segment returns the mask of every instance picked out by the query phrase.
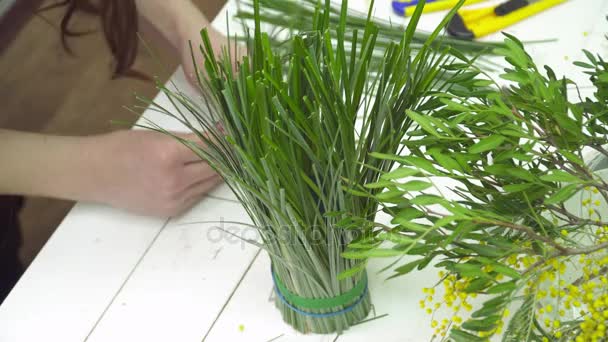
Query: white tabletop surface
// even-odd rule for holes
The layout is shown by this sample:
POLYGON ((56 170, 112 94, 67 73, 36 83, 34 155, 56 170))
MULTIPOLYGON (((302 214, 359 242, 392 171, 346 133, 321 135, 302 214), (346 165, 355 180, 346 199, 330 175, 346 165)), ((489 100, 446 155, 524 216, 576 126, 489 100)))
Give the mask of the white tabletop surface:
MULTIPOLYGON (((257 249, 221 232, 217 221, 249 222, 247 215, 226 186, 222 186, 182 217, 160 219, 137 216, 98 204, 78 203, 53 235, 0 308, 0 342, 39 341, 65 342, 78 341, 271 341, 368 341, 372 336, 387 341, 428 341, 431 335, 430 320, 418 306, 422 287, 431 286, 437 278, 433 269, 385 282, 388 273, 377 274, 390 260, 372 260, 369 267, 370 289, 376 314, 387 316, 352 328, 341 335, 300 335, 285 324, 271 301, 272 291, 268 257, 257 249)), ((576 73, 571 61, 582 59, 581 48, 606 55, 608 48, 604 35, 608 30, 608 23, 604 17, 608 9, 608 0, 572 0, 508 29, 522 40, 557 38, 555 42, 532 46, 528 49, 540 64, 549 63, 558 74, 566 74, 582 84, 588 84, 586 79, 576 73)), ((391 13, 389 0, 376 0, 375 16, 399 22, 404 20, 391 13)), ((168 128, 181 129, 178 124, 147 110, 143 115, 168 128)), ((221 227, 246 237, 254 237, 256 233, 234 224, 220 223, 221 227)), ((221 30, 225 29, 225 10, 234 13, 234 2, 230 1, 213 25, 221 30)), ((440 13, 423 16, 421 27, 431 30, 439 19, 440 13)), ((172 78, 181 89, 188 88, 179 68, 172 78)), ((168 106, 167 98, 159 94, 155 100, 168 106)), ((364 8, 366 0, 352 1, 355 7, 364 8)), ((486 40, 501 40, 500 35, 493 35, 486 40)))

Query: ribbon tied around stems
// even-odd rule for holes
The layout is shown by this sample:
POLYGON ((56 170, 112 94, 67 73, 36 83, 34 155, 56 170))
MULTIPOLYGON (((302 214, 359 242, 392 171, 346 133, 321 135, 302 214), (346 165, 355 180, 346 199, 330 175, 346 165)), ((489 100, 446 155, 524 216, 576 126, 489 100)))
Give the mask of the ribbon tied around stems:
POLYGON ((280 301, 293 311, 304 316, 319 318, 333 317, 347 313, 353 310, 363 301, 368 291, 367 273, 364 273, 362 278, 353 288, 346 292, 335 297, 325 298, 308 298, 299 296, 289 291, 287 288, 278 278, 272 267, 270 267, 276 293, 280 301), (325 313, 315 313, 305 310, 329 310, 337 307, 344 307, 343 309, 325 313))

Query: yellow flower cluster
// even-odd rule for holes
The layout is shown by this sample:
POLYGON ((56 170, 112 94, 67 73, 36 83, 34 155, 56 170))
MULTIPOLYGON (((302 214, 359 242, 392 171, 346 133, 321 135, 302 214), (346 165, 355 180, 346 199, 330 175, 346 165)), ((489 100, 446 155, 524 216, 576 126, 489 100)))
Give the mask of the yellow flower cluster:
POLYGON ((579 280, 568 283, 561 277, 566 271, 565 260, 552 259, 540 275, 537 283, 529 282, 526 291, 536 291, 537 302, 548 302, 548 304, 538 306, 536 312, 539 322, 544 323, 544 328, 556 339, 568 337, 567 341, 584 342, 596 342, 605 341, 607 336, 606 329, 608 325, 608 278, 602 274, 608 265, 608 256, 598 258, 581 255, 578 259, 579 265, 582 269, 583 273, 579 280), (570 329, 562 329, 563 322, 574 320, 582 320, 579 326, 581 332, 577 335, 564 336, 570 329), (570 313, 572 317, 565 317, 566 313, 570 313))
POLYGON ((595 230, 594 235, 595 238, 599 243, 603 243, 608 242, 608 226, 602 226, 604 227, 599 227, 595 230))
MULTIPOLYGON (((579 255, 558 256, 545 261, 541 255, 521 255, 513 254, 498 261, 525 275, 532 267, 540 272, 528 282, 523 293, 530 294, 534 293, 536 297, 536 318, 551 337, 544 337, 543 341, 559 340, 577 342, 593 342, 608 341, 608 255, 603 250, 591 256, 579 255), (570 273, 566 274, 570 267, 581 277, 573 280, 570 273), (574 329, 572 322, 578 322, 578 329, 574 329)), ((441 294, 435 296, 435 288, 424 288, 425 299, 420 301, 420 307, 431 315, 431 325, 434 330, 434 337, 440 336, 445 337, 451 328, 459 328, 473 309, 470 299, 476 297, 476 293, 468 293, 464 290, 471 284, 472 278, 462 277, 441 271, 439 275, 441 281, 436 287, 441 294), (442 306, 450 310, 451 319, 435 319, 435 315, 442 306)), ((581 202, 588 212, 598 223, 601 218, 597 209, 602 203, 592 197, 599 192, 594 188, 586 188, 590 196, 581 202)), ((589 231, 593 240, 600 243, 608 242, 608 225, 602 226, 598 224, 589 231)), ((509 314, 508 310, 504 310, 500 321, 493 330, 477 333, 481 337, 488 338, 501 333, 505 322, 509 314)), ((483 272, 492 276, 499 284, 505 277, 494 270, 491 265, 482 266, 483 272)), ((565 243, 569 240, 574 231, 566 227, 559 232, 565 243)), ((521 246, 527 249, 532 249, 531 241, 521 241, 521 246)), ((555 218, 553 222, 557 225, 559 219, 555 218)))
POLYGON ((577 304, 582 307, 579 312, 580 317, 583 321, 579 326, 581 330, 580 334, 575 339, 576 342, 583 342, 590 341, 594 342, 605 341, 607 335, 606 330, 608 323, 608 280, 605 274, 608 263, 608 255, 601 258, 593 258, 582 255, 578 261, 583 265, 583 273, 582 282, 576 286, 571 285, 574 291, 571 291, 574 307, 577 304))
POLYGON ((599 193, 599 191, 597 188, 585 187, 584 190, 588 192, 589 192, 589 197, 583 200, 582 203, 583 206, 589 206, 588 213, 590 216, 595 215, 599 217, 599 214, 596 209, 593 208, 593 206, 599 207, 601 205, 601 201, 597 200, 593 200, 592 196, 599 193))
POLYGON ((441 283, 443 290, 443 295, 441 299, 434 301, 435 288, 424 288, 422 292, 426 295, 425 299, 420 301, 420 307, 424 309, 429 314, 433 314, 444 305, 453 313, 451 319, 443 319, 440 321, 433 319, 431 325, 434 329, 435 335, 445 336, 452 325, 457 328, 463 321, 460 315, 463 311, 471 311, 474 307, 469 303, 469 298, 475 298, 476 294, 472 293, 470 294, 463 291, 470 284, 470 279, 465 277, 458 279, 455 274, 450 274, 440 271, 438 276, 444 280, 441 283))
POLYGON ((571 297, 566 297, 571 295, 570 288, 564 289, 566 282, 561 277, 566 272, 566 264, 557 259, 551 259, 548 263, 548 267, 540 274, 538 284, 531 281, 528 284, 527 292, 536 291, 536 295, 537 301, 541 302, 548 299, 548 304, 540 306, 536 308, 536 314, 539 321, 543 323, 545 328, 552 333, 555 338, 562 338, 562 332, 559 330, 562 326, 560 318, 565 316, 566 312, 565 309, 570 309, 572 305, 571 297))

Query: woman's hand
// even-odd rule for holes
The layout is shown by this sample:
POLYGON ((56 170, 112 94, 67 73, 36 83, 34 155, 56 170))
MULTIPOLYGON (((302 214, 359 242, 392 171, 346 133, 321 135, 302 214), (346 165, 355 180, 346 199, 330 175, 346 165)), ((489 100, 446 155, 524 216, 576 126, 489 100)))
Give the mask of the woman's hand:
MULTIPOLYGON (((74 137, 52 136, 4 130, 0 130, 0 159, 2 166, 0 170, 0 194, 17 194, 99 202, 140 214, 164 217, 176 215, 191 207, 206 193, 221 182, 221 178, 204 162, 186 147, 171 137, 151 131, 122 131, 90 137, 74 137)), ((192 135, 182 135, 182 137, 196 142, 196 137, 192 135)))
MULTIPOLYGON (((95 138, 95 144, 101 156, 99 187, 96 194, 96 200, 137 213, 155 216, 172 216, 183 212, 191 207, 205 194, 221 182, 221 178, 204 162, 188 148, 173 138, 160 133, 145 131, 120 131, 95 138)), ((180 135, 181 138, 193 141, 199 140, 196 136, 192 135, 180 135)))

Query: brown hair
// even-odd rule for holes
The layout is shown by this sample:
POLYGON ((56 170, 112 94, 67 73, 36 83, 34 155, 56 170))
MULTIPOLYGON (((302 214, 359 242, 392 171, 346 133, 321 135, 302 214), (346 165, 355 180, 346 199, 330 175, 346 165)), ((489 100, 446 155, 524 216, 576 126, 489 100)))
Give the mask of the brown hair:
POLYGON ((90 0, 64 0, 64 1, 45 7, 44 10, 62 6, 66 6, 66 11, 60 25, 62 43, 67 52, 72 53, 66 38, 70 37, 79 36, 87 34, 92 32, 76 32, 71 30, 69 26, 71 20, 76 12, 81 12, 98 15, 100 16, 102 29, 107 43, 113 56, 114 60, 113 68, 114 78, 121 76, 127 76, 145 79, 150 79, 146 75, 132 69, 134 63, 138 52, 138 15, 135 0, 99 0, 94 2, 90 0))

